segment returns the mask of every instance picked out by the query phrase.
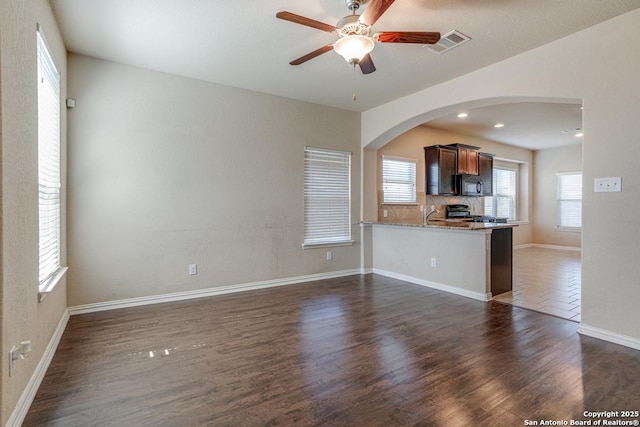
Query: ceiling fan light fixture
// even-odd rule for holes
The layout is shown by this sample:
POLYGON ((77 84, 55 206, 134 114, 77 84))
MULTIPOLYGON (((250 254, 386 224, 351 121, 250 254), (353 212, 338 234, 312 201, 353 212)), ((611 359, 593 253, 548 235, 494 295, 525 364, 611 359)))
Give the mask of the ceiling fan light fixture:
POLYGON ((357 64, 369 53, 374 49, 374 42, 370 37, 354 34, 352 35, 348 35, 341 38, 333 44, 335 52, 342 56, 345 60, 351 64, 357 64))

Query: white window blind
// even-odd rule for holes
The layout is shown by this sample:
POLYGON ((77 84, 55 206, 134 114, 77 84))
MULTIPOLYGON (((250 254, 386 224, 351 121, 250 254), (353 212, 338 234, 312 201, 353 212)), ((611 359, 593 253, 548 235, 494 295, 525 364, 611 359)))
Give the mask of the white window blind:
POLYGON ((582 217, 581 213, 582 209, 582 172, 571 172, 569 173, 561 173, 557 174, 558 180, 558 190, 557 194, 559 217, 559 222, 558 229, 573 230, 579 230, 581 227, 582 217))
POLYGON ((493 196, 489 197, 485 197, 485 215, 501 218, 507 218, 510 220, 516 220, 516 202, 517 198, 516 181, 516 170, 504 168, 493 168, 493 180, 492 184, 493 192, 493 196))
POLYGON ((38 79, 37 83, 38 103, 38 175, 39 197, 39 282, 41 288, 57 271, 60 267, 60 128, 60 76, 40 30, 37 30, 37 55, 38 79))
POLYGON ((387 156, 382 156, 382 163, 383 189, 383 203, 416 203, 416 165, 417 161, 412 159, 404 159, 387 156))
POLYGON ((351 242, 350 208, 351 204, 350 195, 351 183, 350 179, 351 153, 306 147, 304 163, 304 245, 337 244, 351 242))

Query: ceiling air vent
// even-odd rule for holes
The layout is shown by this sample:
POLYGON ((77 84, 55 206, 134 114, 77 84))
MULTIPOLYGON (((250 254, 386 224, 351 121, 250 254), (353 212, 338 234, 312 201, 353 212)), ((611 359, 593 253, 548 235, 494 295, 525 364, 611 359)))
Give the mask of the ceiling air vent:
POLYGON ((431 45, 426 45, 424 46, 440 54, 444 53, 472 39, 456 30, 454 30, 449 32, 442 36, 440 40, 436 43, 431 45))

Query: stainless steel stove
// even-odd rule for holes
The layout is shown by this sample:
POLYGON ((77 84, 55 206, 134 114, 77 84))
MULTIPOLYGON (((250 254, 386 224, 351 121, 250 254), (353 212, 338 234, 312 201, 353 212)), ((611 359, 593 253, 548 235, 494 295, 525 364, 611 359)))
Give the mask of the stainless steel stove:
POLYGON ((493 216, 483 215, 472 215, 469 206, 464 204, 452 204, 446 206, 446 214, 447 218, 452 219, 469 220, 467 221, 493 223, 497 222, 502 223, 506 223, 508 219, 504 218, 497 218, 493 216))

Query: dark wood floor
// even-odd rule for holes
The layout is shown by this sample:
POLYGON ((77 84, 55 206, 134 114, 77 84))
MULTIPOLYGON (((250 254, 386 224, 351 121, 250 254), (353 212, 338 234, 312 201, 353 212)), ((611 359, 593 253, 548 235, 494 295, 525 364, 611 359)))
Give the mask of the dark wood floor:
POLYGON ((23 425, 28 426, 251 426, 277 425, 368 426, 523 426, 525 420, 559 420, 582 419, 584 410, 640 410, 640 352, 576 334, 574 322, 499 303, 485 303, 375 275, 365 275, 173 303, 73 316, 23 425))

